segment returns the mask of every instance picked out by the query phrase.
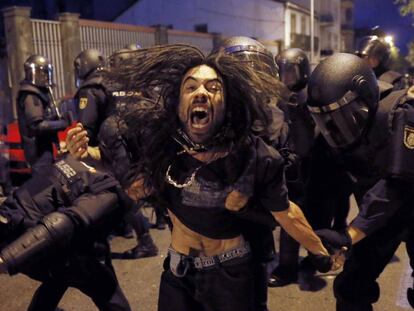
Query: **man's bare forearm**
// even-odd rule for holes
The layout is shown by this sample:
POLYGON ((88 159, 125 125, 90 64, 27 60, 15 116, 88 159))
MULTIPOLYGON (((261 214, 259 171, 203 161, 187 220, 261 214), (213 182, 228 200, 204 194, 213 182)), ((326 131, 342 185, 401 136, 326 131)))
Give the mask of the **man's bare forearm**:
POLYGON ((316 255, 325 255, 329 256, 329 254, 323 245, 319 237, 315 233, 310 225, 306 219, 303 213, 297 205, 290 201, 290 206, 286 211, 278 212, 271 212, 275 218, 285 231, 309 251, 316 255))

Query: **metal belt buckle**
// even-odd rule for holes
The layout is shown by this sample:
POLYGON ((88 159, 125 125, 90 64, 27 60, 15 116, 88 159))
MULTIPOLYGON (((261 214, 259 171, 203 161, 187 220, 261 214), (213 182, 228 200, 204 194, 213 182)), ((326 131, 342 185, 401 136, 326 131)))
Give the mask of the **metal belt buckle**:
POLYGON ((175 276, 180 278, 185 276, 186 275, 189 268, 189 261, 182 255, 178 253, 173 250, 169 250, 170 262, 170 269, 175 276))

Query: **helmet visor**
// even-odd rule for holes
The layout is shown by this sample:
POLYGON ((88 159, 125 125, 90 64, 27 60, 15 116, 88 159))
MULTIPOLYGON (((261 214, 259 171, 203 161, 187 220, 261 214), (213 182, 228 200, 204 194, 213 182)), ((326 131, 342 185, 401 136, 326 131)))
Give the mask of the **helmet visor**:
POLYGON ((355 143, 362 135, 364 130, 366 127, 369 116, 369 106, 353 92, 349 92, 338 101, 326 106, 320 107, 308 107, 317 126, 328 143, 331 147, 343 149, 348 147, 355 143))
POLYGON ((279 64, 279 75, 281 80, 290 90, 295 91, 296 85, 297 87, 300 83, 301 85, 302 79, 300 69, 298 65, 289 63, 282 63, 284 64, 279 64))
POLYGON ((41 86, 53 86, 53 66, 50 64, 43 65, 39 66, 39 65, 32 64, 31 66, 32 76, 32 82, 34 85, 41 86))
POLYGON ((229 53, 232 54, 236 57, 242 61, 249 62, 253 68, 264 72, 270 75, 278 78, 278 73, 277 66, 274 60, 273 56, 254 51, 235 51, 229 53))

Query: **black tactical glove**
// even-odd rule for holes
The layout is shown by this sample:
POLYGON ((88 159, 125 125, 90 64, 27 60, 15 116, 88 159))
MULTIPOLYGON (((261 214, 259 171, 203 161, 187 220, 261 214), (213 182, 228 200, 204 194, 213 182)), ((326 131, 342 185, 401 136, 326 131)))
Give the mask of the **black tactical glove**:
POLYGON ((336 251, 340 250, 344 247, 348 248, 345 253, 346 257, 350 253, 352 245, 352 240, 348 233, 345 230, 340 232, 328 229, 321 229, 314 232, 320 237, 323 244, 330 254, 334 254, 336 251))
POLYGON ((319 255, 315 255, 310 253, 309 256, 310 259, 312 263, 317 270, 322 273, 325 273, 331 270, 333 262, 330 256, 319 255))

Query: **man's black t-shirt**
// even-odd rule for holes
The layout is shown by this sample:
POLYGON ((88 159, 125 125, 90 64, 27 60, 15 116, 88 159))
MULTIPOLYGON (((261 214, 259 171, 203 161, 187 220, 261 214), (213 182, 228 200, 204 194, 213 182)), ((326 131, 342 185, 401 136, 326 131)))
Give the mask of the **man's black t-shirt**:
POLYGON ((168 208, 190 229, 207 237, 217 239, 226 239, 235 237, 241 234, 246 220, 238 217, 237 212, 228 211, 225 206, 226 198, 232 191, 236 191, 248 197, 249 201, 243 209, 255 209, 272 218, 271 211, 282 211, 288 208, 289 204, 284 176, 283 160, 276 150, 268 146, 259 137, 248 137, 246 142, 242 147, 230 152, 227 156, 207 164, 200 161, 188 154, 178 155, 170 167, 169 175, 176 183, 182 185, 188 183, 185 187, 179 188, 170 184, 162 195, 168 204, 168 208), (189 182, 193 176, 193 182, 189 182))

